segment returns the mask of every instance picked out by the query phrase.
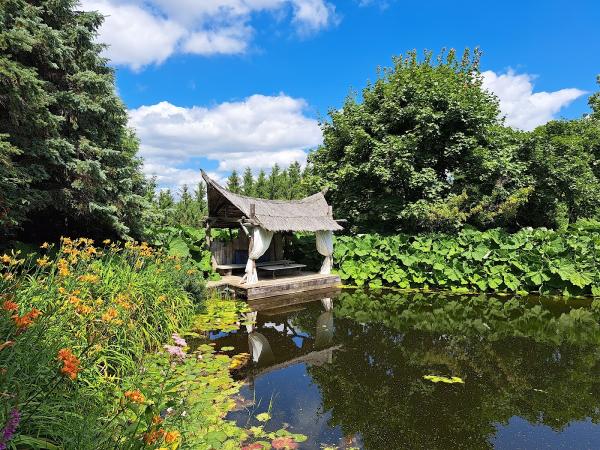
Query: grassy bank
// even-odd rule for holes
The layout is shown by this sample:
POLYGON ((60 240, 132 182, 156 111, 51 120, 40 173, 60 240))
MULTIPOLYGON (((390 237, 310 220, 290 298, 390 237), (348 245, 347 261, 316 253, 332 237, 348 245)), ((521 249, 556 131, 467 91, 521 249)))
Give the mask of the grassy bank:
POLYGON ((382 287, 445 289, 458 291, 501 292, 534 292, 544 294, 558 294, 567 296, 600 295, 600 223, 587 221, 581 221, 562 232, 544 229, 524 229, 512 234, 498 229, 483 231, 465 229, 456 234, 424 234, 415 236, 403 235, 384 236, 373 234, 337 237, 335 245, 335 259, 340 276, 346 283, 361 286, 382 287))

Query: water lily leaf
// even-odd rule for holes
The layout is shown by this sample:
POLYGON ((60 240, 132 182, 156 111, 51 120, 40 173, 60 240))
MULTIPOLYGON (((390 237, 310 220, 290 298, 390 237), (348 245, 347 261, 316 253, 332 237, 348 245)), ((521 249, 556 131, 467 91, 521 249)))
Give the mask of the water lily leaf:
POLYGON ((221 351, 225 351, 226 352, 231 351, 235 349, 235 347, 231 346, 225 346, 221 348, 221 351))
POLYGON ((265 412, 257 415, 256 414, 256 419, 261 422, 266 422, 270 420, 271 419, 271 415, 269 413, 265 412))
POLYGON ((435 383, 439 383, 440 382, 450 384, 464 384, 464 381, 459 377, 454 376, 449 378, 449 377, 440 376, 436 375, 424 375, 423 378, 427 380, 431 381, 435 383))

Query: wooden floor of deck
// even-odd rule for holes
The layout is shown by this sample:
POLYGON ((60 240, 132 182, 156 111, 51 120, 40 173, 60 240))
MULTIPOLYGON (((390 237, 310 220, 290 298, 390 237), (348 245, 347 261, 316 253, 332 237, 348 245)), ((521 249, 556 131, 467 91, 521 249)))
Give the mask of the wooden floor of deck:
POLYGON ((259 279, 258 283, 248 286, 241 283, 242 277, 234 275, 224 276, 219 281, 212 281, 208 282, 207 287, 219 290, 227 288, 235 292, 236 297, 248 300, 252 300, 271 297, 300 293, 316 290, 324 290, 338 287, 342 284, 338 275, 324 275, 312 272, 302 272, 298 274, 281 275, 273 280, 270 275, 266 275, 259 274, 259 279))

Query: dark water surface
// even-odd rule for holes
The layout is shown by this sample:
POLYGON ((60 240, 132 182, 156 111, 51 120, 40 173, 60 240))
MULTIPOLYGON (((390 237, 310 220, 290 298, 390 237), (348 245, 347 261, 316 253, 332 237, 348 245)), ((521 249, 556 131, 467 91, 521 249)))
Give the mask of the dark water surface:
POLYGON ((248 382, 241 391, 240 409, 229 416, 241 425, 258 425, 254 415, 271 409, 272 418, 265 428, 274 430, 287 425, 292 432, 308 435, 310 439, 299 448, 433 449, 600 449, 600 305, 563 301, 421 294, 345 292, 334 298, 258 312, 255 328, 214 337, 218 347, 234 346, 238 352, 250 352, 253 361, 236 375, 248 382), (427 374, 461 378, 465 384, 434 383, 424 378, 427 374))

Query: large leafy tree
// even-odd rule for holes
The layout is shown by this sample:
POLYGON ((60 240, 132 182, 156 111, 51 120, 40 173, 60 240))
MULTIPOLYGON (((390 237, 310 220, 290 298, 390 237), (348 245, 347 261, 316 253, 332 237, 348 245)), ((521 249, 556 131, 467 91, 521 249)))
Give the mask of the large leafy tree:
POLYGON ((469 220, 488 222, 506 201, 514 201, 515 190, 526 189, 516 197, 518 203, 527 198, 526 181, 519 178, 519 166, 511 147, 498 146, 498 142, 512 142, 518 138, 503 131, 497 99, 483 88, 478 66, 480 53, 466 51, 461 60, 451 51, 434 59, 430 52, 420 61, 415 52, 394 58, 394 67, 383 71, 382 76, 363 90, 360 102, 353 95, 349 96, 341 109, 331 111, 331 121, 323 124, 324 144, 308 156, 313 187, 328 185, 337 215, 346 218, 354 228, 384 231, 456 228, 469 220))
POLYGON ((77 11, 77 0, 4 0, 0 8, 0 234, 5 236, 16 233, 29 239, 54 237, 59 234, 135 236, 141 233, 141 219, 147 200, 148 185, 140 170, 140 161, 136 156, 138 141, 127 127, 126 109, 115 92, 114 74, 100 54, 102 47, 94 41, 103 17, 98 13, 77 11))

